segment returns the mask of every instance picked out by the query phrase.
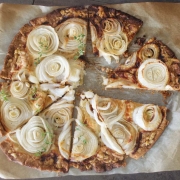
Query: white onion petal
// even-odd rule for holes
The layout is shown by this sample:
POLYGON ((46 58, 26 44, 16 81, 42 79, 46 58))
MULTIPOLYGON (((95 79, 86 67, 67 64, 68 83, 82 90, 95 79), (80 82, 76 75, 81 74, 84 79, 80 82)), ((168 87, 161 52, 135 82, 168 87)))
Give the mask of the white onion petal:
POLYGON ((40 153, 46 152, 50 149, 52 142, 53 135, 53 131, 51 127, 48 122, 47 122, 39 116, 34 116, 29 120, 27 124, 25 124, 22 128, 17 130, 16 133, 17 138, 22 147, 27 151, 31 153, 33 153, 42 152, 40 153))
POLYGON ((4 101, 1 107, 1 114, 2 122, 7 129, 11 130, 11 131, 15 129, 24 122, 26 122, 26 120, 32 116, 32 112, 31 108, 27 102, 23 100, 20 100, 12 97, 7 100, 9 101, 4 101))
POLYGON ((99 56, 103 56, 110 65, 111 61, 111 57, 115 58, 116 62, 119 62, 119 55, 122 55, 127 49, 128 42, 127 38, 125 34, 121 33, 122 34, 116 34, 111 36, 109 35, 104 35, 101 40, 97 41, 97 42, 96 46, 100 53, 99 56))
POLYGON ((112 101, 111 102, 109 98, 103 98, 96 95, 95 95, 93 99, 92 100, 92 106, 94 110, 94 117, 96 121, 97 121, 99 125, 103 125, 104 127, 104 123, 108 126, 118 121, 122 118, 124 114, 126 109, 126 105, 125 105, 124 101, 121 101, 121 105, 120 103, 118 104, 112 101))
POLYGON ((72 103, 62 99, 58 101, 52 105, 44 111, 43 110, 43 114, 42 112, 41 115, 44 119, 48 120, 51 125, 55 127, 63 127, 67 122, 68 121, 72 118, 72 110, 74 106, 72 103))
POLYGON ((41 25, 32 30, 29 34, 27 40, 27 47, 31 54, 35 57, 43 57, 51 55, 56 52, 58 48, 59 42, 57 34, 53 28, 51 26, 41 25))
POLYGON ((52 55, 47 57, 41 61, 41 63, 37 65, 36 70, 36 75, 40 82, 47 82, 51 83, 58 82, 62 82, 60 81, 66 82, 68 77, 69 77, 70 73, 70 67, 68 61, 62 56, 56 55, 52 55))
POLYGON ((78 162, 80 162, 96 154, 96 152, 98 148, 98 139, 94 133, 88 128, 77 120, 76 119, 77 124, 75 128, 75 132, 74 135, 72 151, 71 156, 71 161, 78 162))
POLYGON ((59 136, 58 140, 58 144, 59 150, 61 154, 64 158, 69 159, 70 153, 71 137, 71 127, 72 119, 68 121, 67 121, 62 130, 59 136))
POLYGON ((146 104, 148 105, 144 105, 139 107, 134 110, 133 115, 133 121, 139 126, 143 129, 147 131, 152 131, 156 129, 157 129, 160 124, 162 120, 162 114, 160 108, 158 106, 150 104, 146 104))
POLYGON ((121 154, 125 154, 125 153, 122 148, 117 142, 116 140, 111 134, 107 128, 101 126, 101 138, 104 144, 111 149, 112 149, 121 154))
POLYGON ((149 60, 145 60, 140 66, 138 70, 138 81, 144 86, 148 88, 155 89, 159 89, 163 90, 167 84, 169 80, 169 74, 167 66, 160 60, 156 59, 147 59, 149 60))
POLYGON ((80 35, 84 35, 82 41, 85 45, 87 34, 87 23, 85 20, 78 18, 70 18, 59 25, 56 29, 59 39, 59 50, 63 52, 67 52, 72 53, 72 51, 77 51, 80 44, 81 43, 74 38, 77 37, 80 35))
POLYGON ((128 122, 124 120, 123 121, 117 122, 110 128, 111 133, 114 137, 118 143, 123 149, 127 155, 128 155, 133 152, 133 151, 135 147, 138 136, 138 131, 136 127, 131 123, 128 122))
POLYGON ((13 81, 10 86, 10 91, 14 97, 19 98, 23 98, 27 95, 30 85, 28 82, 24 82, 26 83, 18 81, 13 81))
POLYGON ((104 20, 103 23, 103 29, 104 33, 109 34, 107 35, 118 34, 120 31, 121 33, 121 27, 119 21, 115 19, 111 18, 108 18, 104 20))

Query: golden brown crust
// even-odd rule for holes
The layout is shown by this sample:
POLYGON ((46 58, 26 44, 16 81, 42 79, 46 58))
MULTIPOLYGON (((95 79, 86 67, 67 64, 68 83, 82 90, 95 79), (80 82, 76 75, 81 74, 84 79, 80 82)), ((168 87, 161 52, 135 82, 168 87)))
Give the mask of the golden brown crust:
MULTIPOLYGON (((135 17, 116 9, 110 8, 104 6, 96 5, 92 5, 91 7, 90 5, 88 9, 89 13, 89 20, 90 22, 95 28, 96 29, 98 38, 101 38, 103 33, 103 30, 102 21, 106 19, 106 18, 110 18, 117 19, 120 23, 122 27, 122 31, 127 35, 128 40, 128 44, 130 43, 136 34, 139 30, 143 23, 142 21, 136 18, 135 17)), ((93 53, 97 55, 99 54, 99 52, 95 45, 93 45, 93 53)))
POLYGON ((67 160, 62 157, 59 152, 57 145, 54 144, 50 151, 44 154, 39 157, 29 153, 25 152, 18 144, 14 143, 9 139, 5 139, 0 145, 0 147, 4 153, 5 153, 9 160, 19 163, 22 165, 28 166, 32 168, 35 168, 41 170, 46 170, 51 171, 67 173, 69 169, 69 164, 67 160))
POLYGON ((102 144, 97 153, 97 154, 81 162, 70 162, 70 166, 76 168, 80 169, 81 171, 94 170, 99 173, 112 170, 113 168, 124 167, 126 166, 125 157, 124 155, 121 155, 114 151, 103 145, 102 144))

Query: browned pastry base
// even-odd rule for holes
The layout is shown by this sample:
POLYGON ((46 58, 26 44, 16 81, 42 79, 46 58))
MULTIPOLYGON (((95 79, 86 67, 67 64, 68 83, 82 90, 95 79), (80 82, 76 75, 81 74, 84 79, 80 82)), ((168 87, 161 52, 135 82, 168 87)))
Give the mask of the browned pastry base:
POLYGON ((124 155, 120 155, 120 154, 112 150, 105 146, 101 146, 97 153, 97 154, 87 159, 82 162, 70 162, 70 166, 80 169, 81 171, 94 170, 99 173, 112 170, 113 168, 124 167, 126 166, 125 157, 124 155))
POLYGON ((4 153, 5 153, 9 160, 19 163, 22 165, 28 166, 32 168, 35 168, 41 170, 45 170, 57 172, 61 172, 65 173, 68 172, 69 168, 69 165, 68 160, 65 159, 60 155, 58 147, 56 144, 53 144, 49 152, 45 153, 39 157, 36 156, 32 154, 28 153, 21 148, 18 144, 14 143, 9 139, 7 139, 1 143, 0 146, 0 147, 4 153))

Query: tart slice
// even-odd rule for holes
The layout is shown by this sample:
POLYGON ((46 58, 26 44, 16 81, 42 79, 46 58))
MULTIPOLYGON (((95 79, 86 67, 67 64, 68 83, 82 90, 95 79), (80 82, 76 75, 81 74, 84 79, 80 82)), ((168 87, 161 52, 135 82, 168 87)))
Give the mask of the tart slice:
POLYGON ((28 121, 28 119, 37 114, 57 100, 63 96, 64 96, 64 94, 74 92, 69 86, 61 86, 58 84, 43 84, 39 85, 31 84, 27 82, 15 81, 11 81, 13 82, 1 83, 0 88, 0 106, 1 110, 0 131, 0 135, 2 136, 9 132, 16 130, 18 127, 22 125, 28 121))
POLYGON ((121 55, 122 56, 127 50, 128 46, 135 36, 142 25, 143 23, 142 21, 130 15, 119 10, 114 9, 103 6, 98 6, 100 5, 94 6, 95 5, 88 7, 89 13, 89 19, 91 34, 92 45, 94 54, 104 57, 106 61, 110 64, 113 57, 118 63, 121 55))
POLYGON ((77 116, 75 129, 73 138, 73 142, 70 161, 71 159, 70 165, 73 167, 80 169, 81 171, 92 170, 92 169, 96 171, 97 172, 103 172, 111 170, 114 168, 120 167, 124 167, 126 164, 124 160, 125 159, 125 155, 124 154, 120 154, 112 149, 106 146, 103 142, 101 138, 101 127, 96 121, 94 118, 93 113, 90 113, 89 100, 91 100, 94 95, 92 92, 87 92, 83 97, 80 102, 80 106, 78 107, 77 108, 78 112, 78 116, 77 116))
POLYGON ((63 97, 63 98, 52 105, 37 116, 34 116, 28 120, 28 122, 13 132, 8 134, 9 137, 3 141, 0 145, 0 147, 4 152, 9 159, 13 161, 17 162, 23 165, 38 169, 66 173, 69 169, 69 164, 68 162, 70 154, 71 136, 72 118, 74 94, 69 93, 63 97))
POLYGON ((83 7, 72 8, 58 9, 42 17, 31 20, 29 24, 25 24, 19 31, 15 36, 10 46, 4 63, 4 67, 1 73, 1 77, 6 79, 15 80, 20 80, 24 79, 29 82, 37 84, 40 83, 54 83, 69 84, 75 86, 75 87, 81 84, 84 73, 84 62, 78 58, 85 54, 87 31, 87 15, 88 17, 87 9, 83 7))
POLYGON ((103 83, 106 89, 111 88, 126 88, 154 90, 162 91, 171 90, 180 90, 180 60, 177 59, 173 51, 169 47, 159 40, 152 38, 143 45, 138 51, 133 53, 126 61, 108 74, 108 77, 103 79, 103 83))
POLYGON ((125 155, 137 159, 145 155, 146 152, 148 152, 163 132, 168 124, 168 122, 166 119, 166 108, 151 104, 142 104, 134 102, 127 100, 121 100, 109 98, 101 97, 96 94, 93 94, 92 92, 85 92, 83 96, 84 100, 81 100, 81 102, 86 102, 82 105, 86 112, 86 117, 91 117, 99 126, 99 133, 102 143, 108 148, 114 151, 122 156, 125 155), (89 95, 91 93, 91 97, 89 95))

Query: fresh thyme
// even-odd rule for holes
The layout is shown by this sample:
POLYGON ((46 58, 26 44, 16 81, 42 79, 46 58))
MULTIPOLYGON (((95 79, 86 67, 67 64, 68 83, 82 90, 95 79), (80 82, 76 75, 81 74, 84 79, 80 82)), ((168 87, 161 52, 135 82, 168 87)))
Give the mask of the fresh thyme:
POLYGON ((87 140, 85 138, 83 141, 84 146, 86 143, 87 145, 87 140))
POLYGON ((44 40, 45 41, 39 41, 39 43, 40 51, 38 52, 39 56, 38 57, 34 59, 34 63, 36 66, 40 63, 43 53, 44 55, 46 50, 47 51, 49 47, 48 42, 44 40))
POLYGON ((42 149, 35 153, 35 157, 36 156, 38 157, 42 155, 42 152, 43 154, 46 150, 46 148, 42 148, 42 149))
MULTIPOLYGON (((47 145, 52 144, 52 142, 53 134, 49 132, 43 132, 42 135, 44 138, 48 133, 51 139, 50 141, 48 140, 45 141, 46 146, 47 145)), ((43 148, 35 153, 35 157, 36 156, 38 157, 42 155, 42 153, 46 152, 47 148, 45 147, 43 147, 43 148)))
POLYGON ((83 41, 83 40, 85 36, 84 34, 81 34, 77 36, 73 36, 75 37, 73 38, 79 42, 78 48, 78 52, 75 54, 74 59, 76 60, 81 56, 84 54, 85 50, 83 49, 85 49, 85 45, 83 41))
POLYGON ((31 97, 31 100, 36 100, 37 96, 36 94, 37 92, 37 88, 36 87, 32 87, 31 90, 31 95, 30 93, 31 97))
POLYGON ((7 91, 6 92, 3 88, 0 92, 0 100, 3 101, 8 101, 8 97, 10 96, 7 91))

